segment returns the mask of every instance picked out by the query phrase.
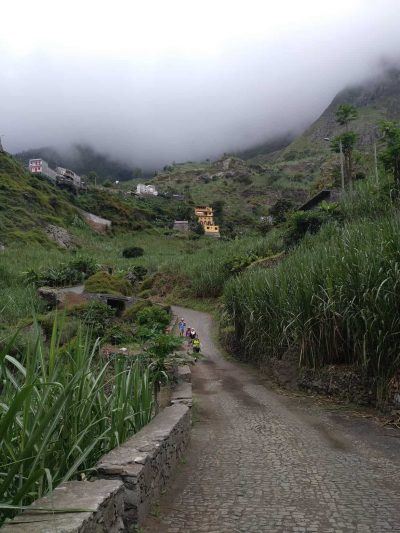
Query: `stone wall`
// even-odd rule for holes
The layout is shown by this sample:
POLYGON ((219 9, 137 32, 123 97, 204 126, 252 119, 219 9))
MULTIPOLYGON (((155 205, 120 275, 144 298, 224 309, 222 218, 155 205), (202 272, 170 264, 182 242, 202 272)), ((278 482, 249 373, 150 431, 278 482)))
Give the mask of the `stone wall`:
POLYGON ((70 481, 59 486, 49 495, 35 501, 29 509, 1 528, 6 533, 52 533, 57 532, 70 533, 74 532, 85 533, 114 533, 124 531, 124 527, 122 519, 123 507, 123 483, 117 480, 96 480, 92 481, 70 481), (70 509, 79 510, 82 512, 66 512, 54 513, 58 509, 70 509))
POLYGON ((55 489, 52 494, 36 501, 24 512, 5 525, 2 529, 8 533, 32 533, 61 531, 67 533, 94 533, 132 531, 134 526, 141 523, 162 492, 167 487, 176 467, 184 453, 190 439, 192 394, 189 367, 178 368, 178 384, 173 391, 171 405, 154 417, 150 423, 119 447, 115 448, 103 457, 96 466, 93 481, 71 481, 63 484, 55 489), (55 510, 70 511, 54 513, 55 510))
POLYGON ((177 403, 166 408, 138 433, 122 445, 103 457, 97 466, 97 474, 99 478, 123 481, 124 487, 124 506, 123 519, 126 527, 141 523, 162 491, 167 486, 172 474, 188 443, 191 423, 190 408, 182 403, 177 403))

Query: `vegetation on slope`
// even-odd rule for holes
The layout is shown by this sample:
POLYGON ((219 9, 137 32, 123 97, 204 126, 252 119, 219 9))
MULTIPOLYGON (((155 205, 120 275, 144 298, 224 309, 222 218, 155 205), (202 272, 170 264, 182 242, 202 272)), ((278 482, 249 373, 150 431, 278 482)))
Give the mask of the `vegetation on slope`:
POLYGON ((295 203, 301 204, 307 196, 308 183, 292 182, 287 181, 285 176, 278 175, 273 166, 266 167, 252 164, 235 157, 225 156, 219 160, 214 162, 176 164, 168 166, 154 178, 153 182, 161 192, 168 194, 181 194, 193 205, 212 205, 217 213, 216 222, 221 226, 223 235, 230 237, 243 234, 254 228, 262 216, 267 216, 270 207, 284 196, 290 199, 295 203))
POLYGON ((44 244, 47 240, 41 229, 48 223, 64 226, 72 223, 74 218, 77 214, 77 209, 69 202, 67 194, 55 188, 45 180, 37 177, 30 176, 17 161, 8 154, 0 153, 0 238, 3 243, 18 240, 25 242, 33 241, 44 244))
POLYGON ((239 356, 261 364, 290 352, 298 353, 298 365, 316 368, 326 365, 350 365, 360 374, 372 382, 374 396, 380 404, 387 399, 389 384, 395 380, 400 368, 400 342, 398 321, 400 225, 398 198, 397 165, 400 156, 399 127, 386 122, 382 124, 383 132, 389 132, 381 158, 389 175, 383 179, 383 167, 379 168, 381 179, 379 183, 373 178, 354 184, 354 190, 347 192, 338 204, 323 204, 314 211, 286 213, 279 225, 262 239, 236 239, 223 245, 212 244, 183 261, 164 266, 163 282, 168 281, 175 298, 215 298, 222 295, 225 312, 222 327, 229 335, 229 345, 234 346, 239 356), (178 281, 181 289, 174 288, 173 277, 178 281))
POLYGON ((294 139, 287 147, 272 154, 260 151, 250 162, 273 168, 280 180, 307 182, 319 182, 319 187, 332 185, 334 180, 339 181, 340 175, 340 168, 338 158, 331 153, 329 144, 326 140, 334 137, 342 133, 342 128, 337 124, 335 116, 338 106, 345 104, 350 104, 358 110, 358 116, 354 123, 353 128, 358 138, 356 146, 355 161, 355 172, 372 173, 374 162, 373 157, 374 149, 373 144, 379 137, 379 132, 377 126, 381 120, 391 120, 398 121, 400 117, 400 70, 392 67, 375 78, 341 91, 316 121, 307 128, 305 132, 294 139))
POLYGON ((11 355, 16 338, 12 339, 0 352, 1 405, 0 410, 0 499, 2 506, 0 513, 0 525, 5 517, 14 515, 19 505, 27 505, 68 479, 81 479, 90 475, 90 471, 102 455, 121 443, 147 423, 154 414, 160 382, 166 378, 171 353, 179 344, 175 338, 161 333, 169 319, 168 314, 158 308, 158 314, 144 314, 145 308, 138 316, 147 327, 147 344, 136 357, 116 353, 105 358, 99 349, 99 341, 93 342, 81 327, 76 337, 66 343, 63 339, 63 325, 58 325, 55 318, 49 343, 44 343, 42 332, 36 323, 31 345, 25 346, 17 359, 11 355))
POLYGON ((376 219, 361 218, 354 222, 326 224, 317 236, 307 238, 287 259, 272 269, 250 271, 228 283, 224 292, 224 301, 227 317, 234 327, 234 341, 241 357, 260 363, 274 357, 281 358, 286 351, 296 348, 300 364, 314 368, 331 364, 353 364, 365 375, 374 378, 377 393, 382 401, 388 383, 400 367, 399 349, 400 345, 398 304, 400 287, 399 279, 400 219, 398 213, 388 214, 376 219))
MULTIPOLYGON (((28 219, 39 229, 48 221, 47 197, 53 195, 60 204, 54 209, 56 222, 69 227, 77 247, 62 251, 42 240, 26 248, 12 243, 0 257, 0 287, 2 326, 0 331, 2 392, 0 462, 9 468, 1 477, 0 492, 9 505, 26 503, 64 479, 78 476, 92 466, 99 456, 149 419, 175 340, 162 333, 170 318, 165 310, 144 300, 117 317, 113 310, 101 302, 66 305, 63 331, 57 329, 57 315, 36 297, 36 286, 44 281, 56 286, 85 281, 87 290, 119 294, 138 293, 142 299, 162 297, 172 301, 194 299, 220 304, 224 338, 240 357, 262 365, 291 352, 297 355, 296 365, 314 368, 332 365, 350 365, 373 383, 375 397, 384 404, 391 384, 400 371, 400 329, 398 304, 400 293, 400 220, 398 212, 398 187, 393 186, 392 178, 399 179, 400 129, 386 123, 383 162, 388 178, 359 183, 336 204, 322 204, 314 212, 293 212, 287 199, 279 201, 281 193, 272 198, 273 169, 228 157, 214 163, 174 165, 158 175, 155 183, 167 195, 144 200, 129 198, 122 191, 95 189, 84 195, 69 197, 44 181, 29 177, 11 157, 2 155, 4 200, 14 185, 16 192, 15 207, 27 200, 32 207, 28 219), (174 218, 191 218, 194 203, 212 203, 218 223, 222 223, 231 237, 245 229, 246 235, 224 241, 174 234, 170 228, 174 218), (98 236, 80 220, 76 206, 113 220, 114 232, 98 236), (262 236, 256 234, 255 223, 271 212, 267 205, 274 202, 275 228, 265 225, 262 236), (123 346, 128 350, 128 357, 105 358, 123 346), (181 191, 189 201, 176 201, 167 196, 181 191), (97 345, 81 336, 84 330, 88 338, 102 337, 97 345), (21 334, 13 338, 16 323, 22 328, 21 334), (144 251, 140 256, 136 253, 126 253, 127 249, 144 251), (68 417, 67 406, 75 416, 68 417), (31 271, 23 272, 29 262, 31 271)), ((5 203, 0 215, 26 230, 28 218, 17 214, 5 203)), ((4 231, 5 238, 13 234, 14 228, 9 226, 4 231)), ((302 161, 285 161, 294 169, 302 161)), ((282 174, 275 180, 283 185, 282 174)))

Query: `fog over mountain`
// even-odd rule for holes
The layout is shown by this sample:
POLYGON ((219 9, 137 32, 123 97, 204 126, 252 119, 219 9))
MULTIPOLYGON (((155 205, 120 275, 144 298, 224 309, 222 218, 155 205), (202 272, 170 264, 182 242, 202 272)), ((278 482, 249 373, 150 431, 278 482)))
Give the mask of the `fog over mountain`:
POLYGON ((288 131, 300 131, 319 115, 340 89, 376 73, 388 63, 397 63, 400 57, 399 0, 340 0, 325 2, 314 0, 270 2, 259 0, 185 2, 181 0, 162 1, 150 0, 142 5, 124 0, 79 2, 75 0, 54 2, 47 0, 15 0, 2 8, 3 27, 0 36, 0 129, 5 147, 12 152, 45 145, 63 149, 77 142, 89 144, 132 165, 153 168, 174 160, 200 159, 247 148, 288 131))

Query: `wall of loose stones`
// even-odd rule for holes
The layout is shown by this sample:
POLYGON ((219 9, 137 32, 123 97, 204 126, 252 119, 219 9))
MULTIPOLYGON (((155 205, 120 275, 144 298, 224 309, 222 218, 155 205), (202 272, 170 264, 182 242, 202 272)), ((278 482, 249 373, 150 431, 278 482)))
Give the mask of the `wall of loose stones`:
POLYGON ((175 469, 185 451, 190 438, 192 395, 191 374, 188 366, 181 366, 177 370, 178 383, 172 394, 171 404, 153 418, 151 422, 130 439, 104 456, 96 466, 92 481, 70 481, 59 486, 49 495, 36 501, 25 511, 3 526, 2 530, 6 533, 53 533, 58 530, 67 533, 113 533, 133 530, 133 526, 141 524, 151 507, 168 486, 175 469))

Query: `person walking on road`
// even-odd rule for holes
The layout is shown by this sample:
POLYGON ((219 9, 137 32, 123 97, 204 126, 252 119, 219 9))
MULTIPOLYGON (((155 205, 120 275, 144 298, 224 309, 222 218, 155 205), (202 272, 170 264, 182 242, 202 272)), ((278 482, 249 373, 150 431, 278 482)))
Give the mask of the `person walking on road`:
POLYGON ((201 348, 200 340, 197 336, 192 342, 193 350, 194 353, 199 353, 201 348))
POLYGON ((184 336, 186 327, 186 322, 185 324, 184 318, 181 318, 181 319, 178 324, 179 332, 180 336, 184 336))

